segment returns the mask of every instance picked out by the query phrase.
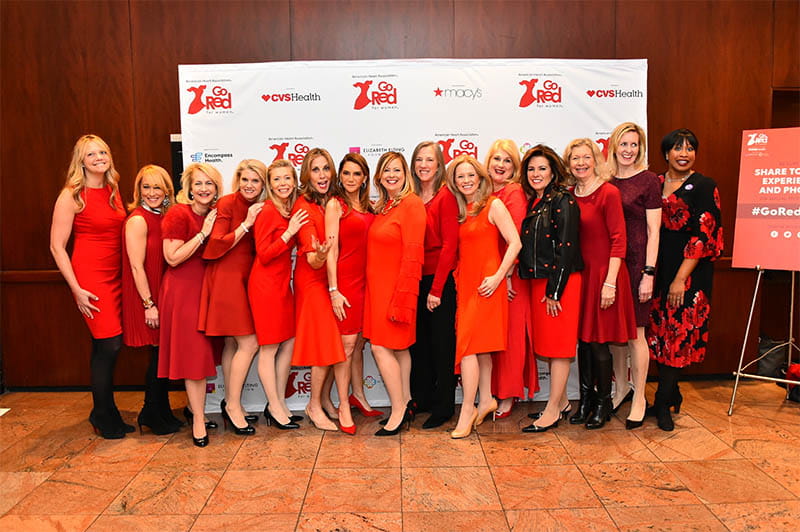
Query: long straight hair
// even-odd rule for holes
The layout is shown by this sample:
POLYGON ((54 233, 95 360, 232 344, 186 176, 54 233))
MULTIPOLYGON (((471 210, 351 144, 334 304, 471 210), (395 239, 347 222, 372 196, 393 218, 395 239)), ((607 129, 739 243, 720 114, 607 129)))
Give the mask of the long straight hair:
POLYGON ((447 184, 457 201, 459 212, 459 222, 463 223, 468 216, 477 216, 487 204, 488 199, 492 192, 492 185, 485 169, 478 160, 470 155, 460 155, 453 159, 447 168, 446 175, 447 184), (457 167, 463 163, 470 164, 475 170, 479 178, 478 188, 474 197, 472 209, 468 209, 466 198, 458 189, 455 182, 455 176, 457 167))
POLYGON ((272 202, 280 214, 287 218, 291 212, 298 195, 297 180, 297 173, 291 162, 285 159, 277 159, 271 163, 266 172, 266 198, 272 202), (285 202, 276 196, 270 185, 270 178, 272 171, 281 168, 290 168, 293 182, 293 188, 291 194, 285 202))
POLYGON ((337 174, 334 178, 333 188, 334 196, 341 198, 345 203, 349 209, 354 209, 355 206, 349 197, 341 181, 341 173, 344 167, 345 163, 349 162, 357 165, 362 172, 364 179, 362 184, 358 192, 357 206, 361 212, 370 212, 369 191, 369 181, 370 173, 367 161, 360 153, 347 153, 340 162, 337 174))

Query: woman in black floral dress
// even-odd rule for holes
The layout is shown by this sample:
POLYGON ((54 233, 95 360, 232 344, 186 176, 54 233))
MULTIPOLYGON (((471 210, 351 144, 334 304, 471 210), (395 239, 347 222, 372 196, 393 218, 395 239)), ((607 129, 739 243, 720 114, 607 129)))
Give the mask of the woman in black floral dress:
POLYGON ((713 271, 713 261, 721 255, 723 245, 719 194, 715 181, 692 170, 699 141, 689 129, 680 129, 667 134, 661 142, 661 150, 668 163, 668 171, 660 177, 662 184, 662 224, 650 324, 646 333, 651 356, 657 363, 659 371, 659 383, 654 406, 648 412, 657 416, 659 427, 667 432, 674 429, 670 411, 671 406, 679 413, 682 397, 678 388, 680 369, 704 359, 707 343, 713 271))

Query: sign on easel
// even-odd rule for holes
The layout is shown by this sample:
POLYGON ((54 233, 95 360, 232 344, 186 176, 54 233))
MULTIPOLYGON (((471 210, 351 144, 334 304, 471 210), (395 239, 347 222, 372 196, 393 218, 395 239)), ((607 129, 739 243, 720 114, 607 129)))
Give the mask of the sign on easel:
POLYGON ((738 268, 752 268, 800 271, 800 128, 743 130, 732 266, 738 268))

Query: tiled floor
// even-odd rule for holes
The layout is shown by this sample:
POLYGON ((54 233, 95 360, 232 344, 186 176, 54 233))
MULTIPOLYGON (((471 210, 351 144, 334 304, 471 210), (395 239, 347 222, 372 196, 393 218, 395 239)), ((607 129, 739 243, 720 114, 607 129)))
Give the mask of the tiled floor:
MULTIPOLYGON (((494 423, 487 421, 467 440, 451 440, 446 430, 422 431, 424 416, 399 437, 376 438, 377 422, 357 415, 358 436, 320 432, 304 422, 300 431, 279 431, 260 420, 254 437, 240 437, 219 429, 210 431, 211 445, 203 450, 192 446, 187 428, 172 436, 134 435, 115 441, 96 438, 86 420, 90 402, 89 393, 13 393, 0 396, 0 406, 12 409, 0 419, 0 526, 1 530, 144 530, 263 530, 381 530, 385 531, 450 530, 797 530, 800 513, 800 405, 783 402, 784 392, 771 383, 743 383, 733 418, 726 415, 732 382, 683 382, 684 406, 671 433, 661 432, 650 418, 642 429, 624 430, 625 409, 603 430, 591 431, 565 424, 547 433, 530 435, 518 432, 528 413, 542 408, 536 403, 519 404, 510 418, 494 423)), ((124 417, 133 422, 143 394, 127 392, 116 395, 124 417)), ((184 396, 176 392, 172 401, 176 409, 183 406, 184 396)))

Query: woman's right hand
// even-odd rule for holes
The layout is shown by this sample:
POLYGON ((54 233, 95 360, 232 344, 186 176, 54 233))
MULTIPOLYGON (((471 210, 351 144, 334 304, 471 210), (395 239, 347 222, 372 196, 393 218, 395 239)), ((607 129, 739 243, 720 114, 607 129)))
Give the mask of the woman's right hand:
POLYGON ((350 303, 344 295, 337 289, 330 294, 331 298, 331 301, 334 313, 339 321, 344 321, 346 318, 346 314, 345 307, 351 307, 350 303))
POLYGON ((312 247, 316 254, 317 261, 324 263, 327 257, 328 252, 330 248, 330 241, 321 242, 317 240, 316 236, 312 234, 312 247))
POLYGON ((99 308, 92 304, 92 301, 99 301, 99 297, 85 289, 79 288, 73 295, 78 308, 81 313, 90 319, 93 319, 92 311, 100 312, 99 308))
POLYGON ((433 295, 429 293, 427 297, 426 306, 428 310, 432 312, 436 308, 441 305, 441 298, 433 295))
POLYGON ((308 222, 308 215, 307 211, 303 209, 300 209, 292 215, 289 221, 287 230, 290 234, 290 236, 296 235, 300 228, 308 222))
POLYGON ((539 301, 546 304, 546 311, 548 316, 557 317, 562 310, 560 302, 545 296, 539 301))
POLYGON ((205 217, 201 231, 202 231, 206 238, 209 236, 214 225, 217 215, 217 209, 212 209, 205 217))

